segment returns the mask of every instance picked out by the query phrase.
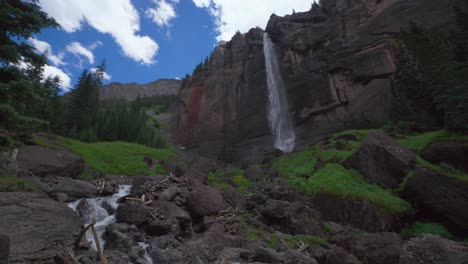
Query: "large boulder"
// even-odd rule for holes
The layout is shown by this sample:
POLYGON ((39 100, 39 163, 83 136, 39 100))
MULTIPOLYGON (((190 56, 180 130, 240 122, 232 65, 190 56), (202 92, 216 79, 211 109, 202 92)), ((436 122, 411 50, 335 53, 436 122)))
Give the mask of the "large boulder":
POLYGON ((421 157, 430 162, 435 164, 444 162, 449 164, 460 170, 464 171, 468 173, 468 142, 442 141, 437 141, 430 144, 420 153, 421 157))
POLYGON ((403 196, 409 201, 425 215, 440 219, 443 218, 459 228, 468 231, 468 182, 456 178, 438 174, 438 173, 417 165, 414 171, 413 176, 409 179, 403 192, 403 196))
POLYGON ((68 207, 64 204, 56 202, 38 193, 10 192, 12 193, 0 193, 0 233, 4 234, 10 237, 10 261, 13 263, 50 263, 52 258, 62 253, 63 248, 67 248, 71 246, 81 230, 81 221, 77 215, 68 207))
POLYGON ((8 258, 9 260, 9 248, 10 240, 8 236, 0 234, 0 264, 7 264, 9 263, 8 258))
POLYGON ((389 230, 399 225, 401 215, 397 214, 392 214, 369 201, 365 199, 346 197, 342 197, 326 194, 317 194, 312 200, 314 208, 316 208, 321 214, 323 219, 327 221, 331 221, 344 224, 348 224, 361 229, 371 232, 381 232, 389 230))
POLYGON ((220 212, 228 207, 225 202, 219 190, 213 187, 204 185, 199 185, 194 188, 189 194, 187 201, 187 206, 190 212, 196 217, 201 217, 216 214, 220 212))
POLYGON ((407 174, 409 169, 412 167, 416 154, 400 146, 393 138, 381 132, 371 132, 363 141, 358 150, 344 162, 346 167, 355 169, 361 173, 369 182, 376 184, 385 188, 394 188, 400 183, 407 174))
POLYGON ((413 238, 404 245, 402 253, 399 264, 457 264, 468 263, 468 246, 465 244, 454 242, 434 235, 426 234, 421 237, 413 238))
POLYGON ((98 188, 94 185, 90 183, 85 181, 62 177, 52 176, 48 176, 44 177, 27 177, 33 183, 41 190, 48 194, 52 197, 59 197, 59 194, 65 194, 67 197, 66 201, 73 200, 83 198, 90 198, 95 197, 98 193, 98 188))
POLYGON ((77 155, 65 150, 57 150, 36 146, 26 146, 20 149, 18 156, 19 167, 28 171, 37 176, 58 176, 75 178, 81 174, 85 168, 85 164, 82 158, 77 155))
POLYGON ((143 205, 132 202, 128 202, 119 206, 116 211, 116 215, 115 216, 118 223, 122 223, 133 224, 139 226, 149 220, 151 215, 151 208, 143 205))
POLYGON ((373 233, 362 235, 357 238, 353 247, 355 254, 363 263, 372 264, 398 264, 402 250, 404 241, 398 234, 394 233, 384 232, 386 233, 373 233))

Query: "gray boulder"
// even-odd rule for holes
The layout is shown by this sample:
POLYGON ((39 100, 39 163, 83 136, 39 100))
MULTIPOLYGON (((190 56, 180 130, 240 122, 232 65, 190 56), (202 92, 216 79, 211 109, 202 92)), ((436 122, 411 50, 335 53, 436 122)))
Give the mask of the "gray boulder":
POLYGON ((81 230, 82 223, 78 216, 68 207, 64 204, 56 202, 40 194, 36 193, 10 192, 12 193, 0 193, 0 233, 4 234, 10 237, 10 261, 13 263, 50 263, 52 258, 62 253, 62 248, 66 248, 72 245, 76 237, 81 230))
POLYGON ((367 234, 360 236, 356 240, 353 248, 356 256, 359 259, 364 263, 371 264, 398 264, 402 250, 404 241, 398 234, 394 233, 384 232, 386 233, 377 233, 367 234))
POLYGON ((116 216, 115 216, 118 223, 126 223, 131 225, 134 224, 138 226, 141 225, 147 221, 150 217, 150 207, 135 203, 131 202, 130 203, 126 203, 119 206, 116 211, 116 216))
POLYGON ((426 234, 421 237, 411 239, 404 245, 402 253, 399 264, 457 264, 468 263, 468 246, 465 244, 454 242, 434 235, 426 234))
POLYGON ((187 206, 190 212, 196 217, 201 217, 216 214, 228 207, 224 201, 222 196, 219 190, 213 187, 204 185, 199 185, 194 188, 189 194, 187 201, 187 206))
POLYGON ((20 168, 28 171, 37 176, 58 176, 76 178, 82 173, 85 167, 84 159, 75 154, 65 150, 58 150, 50 149, 38 146, 26 146, 21 148, 18 155, 18 162, 20 168))
POLYGON ((369 182, 376 184, 385 188, 395 188, 403 179, 407 175, 408 171, 412 166, 413 162, 416 157, 416 154, 402 147, 391 137, 381 132, 372 132, 366 137, 357 151, 343 163, 349 168, 355 169, 361 173, 369 182))
POLYGON ((44 177, 27 177, 33 183, 41 190, 53 197, 58 199, 61 194, 65 194, 67 197, 67 201, 83 198, 91 198, 97 196, 98 192, 98 188, 92 184, 85 181, 62 177, 52 176, 48 176, 44 177))

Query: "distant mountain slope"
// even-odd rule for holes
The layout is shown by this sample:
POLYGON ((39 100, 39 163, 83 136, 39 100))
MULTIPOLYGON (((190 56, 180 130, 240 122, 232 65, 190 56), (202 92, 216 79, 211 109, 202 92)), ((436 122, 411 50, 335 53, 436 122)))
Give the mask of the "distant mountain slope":
POLYGON ((135 100, 139 95, 141 98, 145 97, 149 97, 167 95, 177 95, 180 89, 182 84, 182 80, 172 79, 162 79, 146 84, 142 84, 132 83, 124 84, 116 82, 110 84, 102 87, 100 90, 100 94, 99 96, 100 100, 116 100, 123 99, 129 101, 135 100))

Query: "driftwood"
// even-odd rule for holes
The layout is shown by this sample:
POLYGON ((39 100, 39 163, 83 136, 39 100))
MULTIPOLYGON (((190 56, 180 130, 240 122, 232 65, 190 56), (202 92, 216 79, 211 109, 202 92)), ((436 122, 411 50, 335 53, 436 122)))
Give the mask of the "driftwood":
POLYGON ((90 227, 95 225, 95 222, 93 222, 93 223, 82 229, 82 230, 79 234, 73 245, 73 248, 72 249, 78 248, 79 246, 80 240, 81 242, 82 238, 90 227))
POLYGON ((92 225, 91 228, 95 242, 97 250, 101 264, 106 264, 108 263, 107 260, 103 254, 100 243, 98 235, 96 229, 94 225, 92 225))

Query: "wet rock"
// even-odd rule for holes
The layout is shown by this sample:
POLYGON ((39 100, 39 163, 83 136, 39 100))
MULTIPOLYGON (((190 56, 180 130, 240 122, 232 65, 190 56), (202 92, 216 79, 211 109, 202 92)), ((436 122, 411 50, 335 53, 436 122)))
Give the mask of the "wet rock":
POLYGON ((111 224, 106 227, 104 237, 106 241, 105 247, 106 249, 119 250, 125 252, 129 252, 131 248, 137 244, 129 232, 129 227, 121 224, 111 224))
POLYGON ((59 203, 40 194, 36 193, 10 192, 12 193, 0 193, 0 233, 7 235, 10 239, 10 261, 13 263, 47 263, 51 262, 53 257, 61 253, 61 249, 70 247, 81 230, 81 221, 77 215, 69 208, 65 204, 59 203))
POLYGON ((403 247, 403 251, 399 264, 455 264, 468 263, 468 246, 465 244, 459 243, 444 239, 438 236, 426 234, 421 237, 414 238, 405 243, 403 247))
POLYGON ((67 201, 71 201, 76 199, 85 198, 91 198, 97 196, 98 192, 97 187, 90 183, 85 181, 62 177, 54 176, 47 176, 45 177, 29 177, 28 179, 33 183, 41 190, 48 194, 53 198, 57 197, 57 193, 62 193, 68 196, 67 201))
POLYGON ((0 234, 0 264, 8 264, 9 262, 9 254, 10 248, 9 250, 10 244, 10 240, 8 236, 0 234))
POLYGON ((394 233, 374 233, 372 234, 365 234, 356 239, 353 249, 356 256, 359 259, 364 263, 373 264, 398 264, 402 250, 404 241, 398 234, 394 233))
POLYGON ((216 161, 209 159, 201 157, 197 157, 192 160, 188 166, 186 173, 186 177, 190 179, 194 182, 201 184, 206 184, 207 182, 207 178, 209 173, 214 171, 217 169, 217 165, 216 161))
POLYGON ((146 222, 150 217, 150 211, 151 211, 150 207, 145 206, 140 204, 132 203, 126 203, 119 206, 116 211, 116 221, 119 223, 135 224, 135 225, 139 226, 146 222))
POLYGON ((394 188, 400 183, 407 174, 409 169, 412 167, 416 154, 402 147, 391 137, 381 132, 371 132, 363 141, 358 150, 344 162, 346 167, 355 169, 361 173, 369 182, 376 184, 384 188, 394 188))
POLYGON ((327 264, 360 264, 359 260, 353 255, 346 252, 343 248, 336 246, 332 246, 330 251, 327 256, 326 261, 327 264))
POLYGON ((84 160, 75 154, 65 150, 56 150, 45 148, 38 146, 25 146, 19 150, 18 161, 20 167, 29 171, 34 175, 43 177, 46 176, 56 176, 76 178, 81 174, 85 167, 84 160))
POLYGON ((219 190, 213 187, 204 185, 199 185, 194 188, 189 194, 187 201, 187 206, 189 210, 193 215, 197 217, 201 217, 216 214, 223 210, 227 208, 227 206, 222 197, 219 190))
POLYGON ((465 209, 468 208, 468 183, 452 177, 444 176, 420 166, 416 166, 413 175, 409 180, 403 192, 403 196, 426 215, 446 219, 453 225, 463 230, 468 231, 468 211, 465 209))
POLYGON ((444 162, 449 164, 458 169, 464 171, 468 173, 468 142, 441 141, 437 141, 428 145, 420 154, 422 158, 432 163, 436 164, 444 162))
POLYGON ((109 215, 113 215, 115 213, 115 209, 114 208, 110 203, 106 201, 102 201, 101 204, 102 208, 104 208, 109 215))

